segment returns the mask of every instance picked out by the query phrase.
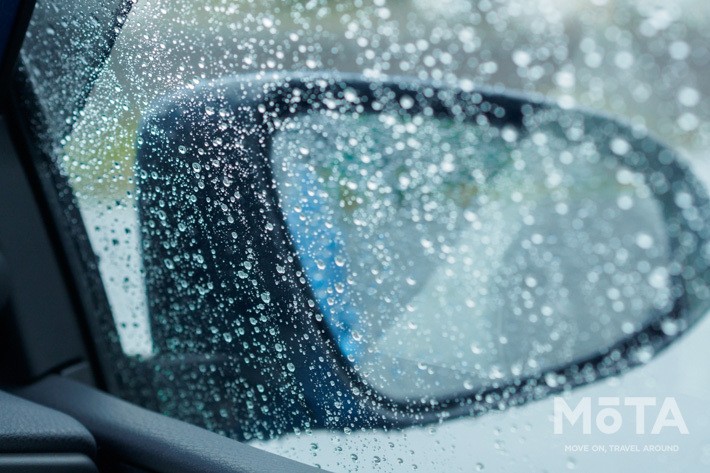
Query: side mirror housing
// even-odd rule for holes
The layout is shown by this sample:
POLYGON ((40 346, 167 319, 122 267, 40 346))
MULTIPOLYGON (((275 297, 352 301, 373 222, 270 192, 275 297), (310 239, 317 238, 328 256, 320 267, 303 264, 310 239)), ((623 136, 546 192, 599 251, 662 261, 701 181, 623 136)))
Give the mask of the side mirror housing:
POLYGON ((623 372, 650 359, 700 318, 708 306, 710 208, 705 190, 671 150, 642 131, 599 115, 496 90, 463 91, 404 79, 384 83, 353 76, 291 76, 272 79, 228 78, 164 98, 143 122, 138 143, 138 182, 144 265, 156 355, 150 362, 163 394, 157 408, 242 438, 282 435, 295 427, 332 428, 420 424, 520 404, 623 372), (195 409, 197 401, 220 405, 213 409, 195 409), (222 418, 200 417, 207 413, 222 412, 222 418))

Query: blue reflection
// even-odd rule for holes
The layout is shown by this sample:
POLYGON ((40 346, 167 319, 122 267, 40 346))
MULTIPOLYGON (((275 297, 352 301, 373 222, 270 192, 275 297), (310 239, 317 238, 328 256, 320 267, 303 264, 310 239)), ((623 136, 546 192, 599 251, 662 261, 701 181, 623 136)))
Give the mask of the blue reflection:
POLYGON ((321 194, 316 174, 304 164, 300 163, 289 169, 291 176, 291 182, 297 187, 281 194, 282 208, 302 266, 314 295, 317 306, 343 354, 353 363, 363 352, 362 342, 356 341, 352 335, 354 331, 359 331, 360 318, 352 300, 352 291, 348 290, 348 259, 341 233, 336 224, 337 219, 321 194), (300 207, 300 212, 295 211, 300 207))

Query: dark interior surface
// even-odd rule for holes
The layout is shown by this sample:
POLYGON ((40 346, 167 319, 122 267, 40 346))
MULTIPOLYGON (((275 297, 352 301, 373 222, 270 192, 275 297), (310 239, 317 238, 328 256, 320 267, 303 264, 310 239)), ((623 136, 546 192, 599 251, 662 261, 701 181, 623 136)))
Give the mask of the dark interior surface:
POLYGON ((128 464, 141 470, 168 473, 179 471, 238 472, 279 471, 296 473, 322 471, 257 449, 183 422, 154 413, 79 383, 55 375, 21 391, 21 395, 69 414, 83 423, 95 436, 99 445, 112 464, 128 464))
POLYGON ((0 286, 5 286, 6 299, 0 298, 0 382, 11 383, 26 382, 86 358, 80 333, 75 322, 76 318, 62 272, 53 249, 38 205, 34 198, 32 189, 11 141, 5 120, 0 117, 0 222, 0 251, 5 261, 5 274, 0 274, 0 286))
POLYGON ((43 472, 47 471, 70 472, 97 472, 93 459, 96 454, 96 445, 92 436, 87 429, 74 419, 62 413, 4 392, 0 390, 0 472, 43 472))

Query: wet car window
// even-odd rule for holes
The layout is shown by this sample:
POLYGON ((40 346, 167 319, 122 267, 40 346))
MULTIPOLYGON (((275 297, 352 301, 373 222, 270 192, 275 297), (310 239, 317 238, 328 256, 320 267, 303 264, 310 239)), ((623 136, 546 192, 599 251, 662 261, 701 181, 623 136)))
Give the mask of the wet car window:
MULTIPOLYGON (((710 63, 710 4, 702 0, 481 1, 443 0, 139 1, 115 27, 119 34, 84 103, 70 99, 45 68, 56 32, 41 20, 57 15, 50 3, 39 0, 23 50, 23 66, 48 119, 43 144, 78 205, 111 308, 111 320, 97 321, 99 349, 109 352, 106 375, 115 392, 128 400, 287 456, 336 471, 464 471, 521 467, 527 463, 552 471, 623 464, 628 457, 572 455, 551 432, 548 401, 515 409, 521 398, 540 400, 571 381, 554 370, 612 349, 654 322, 659 336, 674 337, 688 326, 658 315, 674 312, 679 277, 699 300, 707 295, 702 275, 679 270, 681 247, 707 257, 698 241, 706 236, 700 194, 674 163, 708 183, 710 63), (626 125, 601 125, 603 117, 584 122, 579 108, 619 117, 626 125), (521 93, 544 106, 517 106, 521 93), (681 151, 670 156, 649 134, 681 151), (391 84, 409 84, 404 92, 391 84)), ((629 355, 638 372, 578 370, 579 385, 613 374, 598 385, 596 397, 624 391, 639 397, 685 378, 696 397, 710 394, 710 379, 667 365, 684 364, 696 351, 664 365, 650 342, 629 355)), ((682 447, 694 452, 708 452, 699 427, 682 447)), ((704 346, 682 338, 673 349, 704 346)))

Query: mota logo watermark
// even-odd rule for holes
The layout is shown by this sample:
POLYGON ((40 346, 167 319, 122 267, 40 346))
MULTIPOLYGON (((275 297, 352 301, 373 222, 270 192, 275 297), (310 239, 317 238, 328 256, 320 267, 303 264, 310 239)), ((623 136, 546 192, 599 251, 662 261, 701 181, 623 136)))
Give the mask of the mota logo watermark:
POLYGON ((594 428, 601 434, 613 434, 619 431, 626 422, 633 422, 636 434, 647 434, 656 435, 667 429, 671 430, 675 429, 681 434, 688 435, 688 429, 676 400, 672 397, 666 397, 661 400, 655 397, 599 397, 593 407, 592 397, 584 397, 574 406, 570 406, 563 397, 554 397, 554 434, 563 434, 581 428, 582 434, 591 434, 594 428))

